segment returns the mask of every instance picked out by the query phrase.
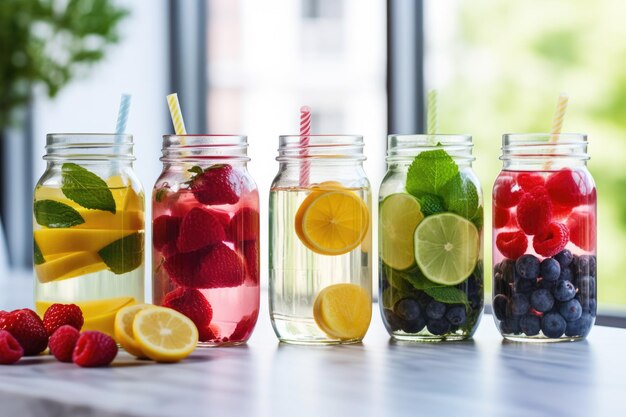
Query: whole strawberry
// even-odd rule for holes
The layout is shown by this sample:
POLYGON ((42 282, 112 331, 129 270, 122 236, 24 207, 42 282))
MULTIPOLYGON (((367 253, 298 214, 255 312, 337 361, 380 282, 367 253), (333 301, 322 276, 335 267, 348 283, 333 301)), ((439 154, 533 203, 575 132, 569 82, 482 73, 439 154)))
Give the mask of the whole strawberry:
POLYGON ((4 330, 0 330, 0 364, 12 364, 17 362, 22 357, 24 353, 23 349, 19 343, 8 331, 4 330))
POLYGON ((80 335, 79 331, 71 325, 63 325, 56 330, 49 339, 49 346, 50 352, 58 361, 71 363, 72 361, 73 352, 80 335))
POLYGON ((236 204, 239 200, 242 189, 242 180, 238 173, 232 169, 230 165, 217 164, 209 167, 203 170, 199 167, 193 167, 191 171, 196 173, 195 177, 191 180, 191 189, 195 197, 200 203, 210 205, 236 204))
POLYGON ((82 367, 100 367, 109 365, 114 359, 119 351, 116 343, 113 338, 103 333, 96 331, 86 331, 81 333, 77 341, 74 349, 72 358, 74 363, 82 367))
POLYGON ((48 334, 41 320, 34 311, 27 309, 15 310, 5 315, 0 318, 0 328, 8 331, 19 343, 23 349, 25 356, 37 355, 46 349, 48 342, 48 334))
POLYGON ((57 329, 64 325, 69 325, 80 331, 84 323, 84 319, 81 308, 74 304, 63 304, 55 303, 48 308, 45 313, 43 319, 43 324, 47 331, 48 335, 52 335, 57 329))
POLYGON ((212 320, 213 312, 212 307, 202 293, 196 289, 190 288, 184 288, 180 287, 170 292, 165 296, 162 304, 165 307, 171 308, 190 318, 199 329, 208 326, 212 320))

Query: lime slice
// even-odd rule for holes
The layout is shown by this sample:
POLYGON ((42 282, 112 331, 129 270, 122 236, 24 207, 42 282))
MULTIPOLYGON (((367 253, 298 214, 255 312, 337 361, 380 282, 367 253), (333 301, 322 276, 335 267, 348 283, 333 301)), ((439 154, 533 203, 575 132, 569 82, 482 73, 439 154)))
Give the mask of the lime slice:
POLYGON ((451 213, 443 213, 426 217, 416 229, 414 237, 415 247, 415 258, 418 265, 426 277, 433 282, 445 285, 455 285, 464 281, 474 270, 479 254, 479 234, 474 224, 462 217, 451 213))
POLYGON ((409 268, 415 263, 414 248, 414 233, 418 225, 424 218, 420 205, 417 199, 408 194, 401 193, 391 195, 384 199, 381 205, 379 217, 381 238, 380 243, 380 254, 384 263, 397 270, 404 270, 409 268))

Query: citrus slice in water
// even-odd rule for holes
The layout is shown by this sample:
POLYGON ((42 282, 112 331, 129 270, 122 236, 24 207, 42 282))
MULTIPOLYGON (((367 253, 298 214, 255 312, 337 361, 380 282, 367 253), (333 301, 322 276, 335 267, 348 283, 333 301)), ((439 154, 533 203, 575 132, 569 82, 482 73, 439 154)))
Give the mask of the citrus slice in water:
POLYGON ((141 350, 148 358, 160 362, 176 362, 185 358, 195 350, 198 339, 198 330, 192 321, 184 315, 172 309, 157 306, 142 310, 135 316, 133 324, 133 335, 141 350))
POLYGON ((148 304, 135 304, 133 305, 125 306, 118 311, 115 317, 114 328, 115 340, 129 353, 140 358, 146 356, 139 345, 135 340, 133 330, 133 323, 136 316, 139 312, 146 309, 155 307, 154 305, 148 304))
POLYGON ((445 285, 455 285, 464 281, 474 270, 479 254, 479 234, 474 224, 462 217, 451 213, 443 213, 426 217, 416 228, 414 236, 415 256, 416 262, 425 276, 433 282, 445 285))
POLYGON ((384 263, 397 270, 404 270, 409 268, 415 263, 414 240, 414 233, 418 225, 424 218, 420 205, 417 199, 408 194, 402 193, 389 195, 381 204, 379 216, 381 239, 380 255, 384 263))
POLYGON ((319 328, 329 336, 341 340, 347 340, 362 339, 367 331, 371 318, 371 301, 369 295, 361 286, 353 284, 334 284, 323 289, 316 298, 314 305, 314 319, 319 328))

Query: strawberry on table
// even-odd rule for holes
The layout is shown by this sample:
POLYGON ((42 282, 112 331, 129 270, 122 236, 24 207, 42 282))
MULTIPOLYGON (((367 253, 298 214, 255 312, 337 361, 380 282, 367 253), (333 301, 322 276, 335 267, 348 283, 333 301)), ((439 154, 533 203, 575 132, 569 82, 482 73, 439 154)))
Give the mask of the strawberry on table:
POLYGON ((243 188, 242 178, 230 165, 220 164, 215 164, 203 170, 201 167, 195 166, 190 171, 197 174, 192 178, 190 187, 195 197, 200 203, 208 205, 213 205, 234 204, 238 202, 243 188))
POLYGON ((48 344, 48 334, 41 320, 34 311, 27 309, 15 310, 5 315, 0 318, 0 328, 8 331, 19 343, 23 349, 25 356, 31 356, 36 355, 44 351, 48 344))
POLYGON ((57 329, 64 325, 69 325, 80 331, 84 323, 84 318, 80 307, 74 304, 63 304, 55 303, 48 308, 44 314, 43 320, 43 324, 47 331, 48 335, 52 335, 57 329))

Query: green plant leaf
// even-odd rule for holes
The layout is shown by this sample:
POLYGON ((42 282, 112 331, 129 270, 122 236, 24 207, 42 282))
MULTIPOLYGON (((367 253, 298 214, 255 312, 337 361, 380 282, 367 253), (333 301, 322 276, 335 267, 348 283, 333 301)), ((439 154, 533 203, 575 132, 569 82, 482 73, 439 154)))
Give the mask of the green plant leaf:
POLYGON ((110 243, 98 252, 99 255, 112 272, 119 275, 132 271, 141 265, 143 261, 144 241, 144 237, 142 233, 135 233, 110 243))
POLYGON ((471 220, 479 231, 481 231, 484 225, 484 211, 482 206, 479 206, 471 220))
POLYGON ((74 163, 64 163, 62 166, 62 184, 61 189, 65 196, 85 208, 108 211, 114 214, 116 213, 115 201, 112 194, 105 181, 90 171, 74 163))
POLYGON ((37 224, 51 228, 67 228, 81 224, 85 222, 80 213, 73 208, 63 203, 52 200, 40 200, 34 202, 34 214, 37 224))
POLYGON ((462 291, 457 288, 448 286, 440 286, 438 287, 434 287, 426 288, 424 291, 434 299, 440 302, 448 304, 463 304, 468 307, 469 303, 466 293, 462 291))
POLYGON ((443 200, 439 197, 435 195, 431 194, 424 194, 417 198, 421 206, 421 210, 425 217, 435 214, 440 213, 445 211, 443 200))
POLYGON ((420 290, 424 290, 435 287, 439 287, 442 285, 433 282, 427 279, 418 268, 416 268, 410 272, 405 274, 405 278, 415 289, 420 290))
POLYGON ((458 167, 451 156, 445 151, 441 149, 437 149, 429 151, 424 151, 417 155, 409 167, 407 175, 406 188, 409 193, 419 198, 423 194, 425 193, 443 196, 443 188, 453 177, 459 173, 458 167))
POLYGON ((402 292, 407 293, 409 292, 414 288, 408 280, 407 273, 395 270, 387 265, 384 265, 384 271, 385 277, 391 286, 402 292))
POLYGON ((201 174, 204 172, 202 168, 201 167, 196 165, 192 167, 187 171, 193 173, 197 175, 201 174))
POLYGON ((45 260, 36 242, 36 241, 33 240, 34 250, 33 258, 35 266, 36 265, 44 264, 45 260))
POLYGON ((392 287, 388 287, 383 291, 382 298, 382 303, 384 308, 388 309, 392 309, 398 301, 408 296, 408 294, 398 290, 392 287))
POLYGON ((166 197, 167 193, 167 191, 165 188, 161 188, 157 190, 155 194, 155 201, 158 202, 162 202, 162 200, 166 197))
POLYGON ((442 191, 444 202, 448 210, 457 214, 469 220, 475 215, 478 207, 478 194, 477 189, 473 182, 468 178, 457 174, 450 179, 443 188, 442 191))

